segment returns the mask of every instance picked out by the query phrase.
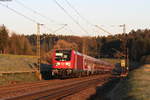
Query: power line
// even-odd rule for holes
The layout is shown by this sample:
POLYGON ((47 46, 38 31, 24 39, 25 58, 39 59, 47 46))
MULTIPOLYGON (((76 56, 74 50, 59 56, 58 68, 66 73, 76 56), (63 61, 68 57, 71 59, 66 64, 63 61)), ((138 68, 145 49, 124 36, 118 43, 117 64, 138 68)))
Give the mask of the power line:
MULTIPOLYGON (((66 24, 61 27, 57 29, 52 32, 49 33, 54 34, 55 34, 59 31, 63 29, 68 25, 66 24)), ((46 36, 40 39, 42 40, 48 37, 50 37, 48 36, 50 35, 46 36)), ((47 27, 46 26, 46 28, 47 28, 47 27)), ((48 27, 48 29, 49 29, 49 28, 48 27)))
MULTIPOLYGON (((4 4, 0 3, 1 6, 5 7, 10 10, 19 15, 30 21, 34 23, 40 24, 40 23, 33 19, 23 14, 12 8, 4 4)), ((64 28, 67 24, 61 24, 64 25, 51 33, 56 33, 58 31, 64 28)), ((51 29, 47 27, 48 29, 52 31, 51 29)), ((45 25, 44 24, 44 26, 45 26, 45 25)))
POLYGON ((86 19, 84 19, 86 18, 82 16, 71 3, 67 0, 65 0, 68 5, 73 9, 80 18, 90 25, 96 27, 105 32, 111 35, 113 34, 109 32, 101 27, 97 25, 94 25, 86 19))
MULTIPOLYGON (((104 29, 96 25, 94 25, 86 19, 76 10, 74 6, 72 6, 70 2, 67 0, 65 0, 68 5, 75 11, 78 16, 80 16, 81 19, 86 21, 86 22, 92 26, 96 27, 105 32, 112 35, 113 34, 104 29)), ((87 33, 88 33, 75 19, 60 5, 57 1, 58 0, 54 0, 57 5, 71 18, 75 23, 79 25, 82 30, 87 33)))
POLYGON ((67 26, 67 24, 65 24, 65 25, 55 30, 54 33, 55 33, 60 30, 67 26))
POLYGON ((72 30, 70 26, 68 24, 68 27, 67 27, 70 32, 75 34, 79 34, 73 31, 72 30))
POLYGON ((11 8, 8 6, 4 4, 0 3, 1 6, 2 4, 2 6, 7 8, 8 9, 21 16, 30 21, 36 23, 40 23, 35 20, 27 16, 26 16, 23 14, 19 12, 12 8, 11 8))
MULTIPOLYGON (((41 17, 54 23, 56 23, 59 24, 58 23, 46 16, 37 11, 32 8, 28 6, 27 6, 18 0, 15 0, 16 3, 22 6, 35 14, 39 15, 41 17)), ((65 24, 60 24, 59 22, 60 25, 64 25, 65 24)))
POLYGON ((69 19, 73 19, 71 20, 76 24, 86 33, 89 33, 77 22, 79 21, 77 21, 69 14, 67 10, 60 5, 57 1, 58 0, 54 0, 54 1, 66 14, 67 15, 71 18, 69 19))
POLYGON ((94 26, 107 33, 110 35, 114 35, 113 34, 104 29, 97 25, 94 25, 94 26))
MULTIPOLYGON (((91 26, 95 26, 83 16, 82 16, 79 12, 68 0, 64 0, 75 12, 77 15, 78 16, 84 21, 91 26)), ((91 35, 90 33, 89 35, 91 35)))
POLYGON ((78 10, 67 0, 65 0, 68 5, 72 8, 79 17, 87 23, 91 25, 94 25, 90 22, 78 12, 78 10))

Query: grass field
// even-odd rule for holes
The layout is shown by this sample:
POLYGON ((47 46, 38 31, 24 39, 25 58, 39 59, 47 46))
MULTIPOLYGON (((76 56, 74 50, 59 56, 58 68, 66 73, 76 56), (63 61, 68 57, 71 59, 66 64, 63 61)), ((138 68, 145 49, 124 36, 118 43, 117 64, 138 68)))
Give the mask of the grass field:
MULTIPOLYGON (((16 55, 4 55, 0 54, 0 72, 6 72, 21 71, 28 71, 32 70, 32 69, 31 65, 37 62, 37 58, 33 56, 16 55)), ((28 82, 36 81, 38 80, 35 75, 35 73, 15 73, 13 74, 1 74, 0 77, 0 85, 12 84, 13 83, 28 82)))
POLYGON ((101 60, 103 60, 113 64, 120 63, 120 59, 113 59, 105 58, 101 58, 101 60))
POLYGON ((18 83, 31 82, 38 81, 38 79, 35 75, 35 73, 18 73, 14 74, 4 74, 1 76, 0 77, 0 85, 14 84, 18 83))
POLYGON ((110 100, 150 100, 150 65, 145 65, 141 67, 142 68, 137 69, 130 73, 128 78, 126 79, 121 80, 119 84, 117 86, 109 95, 112 99, 110 100))
POLYGON ((37 58, 33 56, 29 56, 19 55, 4 55, 0 54, 0 71, 20 71, 24 70, 22 71, 31 70, 31 68, 30 64, 36 63, 37 62, 37 58))

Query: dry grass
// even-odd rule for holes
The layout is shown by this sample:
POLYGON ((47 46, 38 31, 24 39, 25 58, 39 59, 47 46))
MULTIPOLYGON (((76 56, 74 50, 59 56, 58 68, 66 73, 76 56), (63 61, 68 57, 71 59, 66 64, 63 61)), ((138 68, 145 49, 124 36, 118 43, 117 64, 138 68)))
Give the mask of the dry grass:
POLYGON ((141 68, 137 69, 130 73, 128 78, 126 79, 121 80, 117 87, 109 94, 109 97, 113 98, 111 99, 114 100, 150 100, 150 73, 149 71, 145 71, 145 69, 150 68, 148 67, 142 66, 141 68))
POLYGON ((29 82, 38 81, 37 77, 35 77, 35 73, 22 73, 18 74, 5 74, 1 76, 0 77, 0 85, 14 84, 19 83, 29 82))
POLYGON ((33 56, 29 56, 19 55, 4 55, 0 54, 0 71, 20 71, 24 70, 22 71, 31 70, 30 64, 36 63, 37 62, 37 58, 33 56))
POLYGON ((102 58, 102 60, 106 61, 113 64, 120 63, 120 59, 112 59, 106 58, 102 58))
MULTIPOLYGON (((33 64, 37 62, 37 58, 35 56, 31 56, 17 55, 4 55, 0 54, 0 72, 6 72, 21 71, 27 71, 32 70, 31 64, 33 64)), ((19 74, 15 73, 17 74, 1 74, 0 77, 0 85, 12 84, 21 82, 29 82, 38 80, 35 75, 34 73, 17 73, 19 74)))

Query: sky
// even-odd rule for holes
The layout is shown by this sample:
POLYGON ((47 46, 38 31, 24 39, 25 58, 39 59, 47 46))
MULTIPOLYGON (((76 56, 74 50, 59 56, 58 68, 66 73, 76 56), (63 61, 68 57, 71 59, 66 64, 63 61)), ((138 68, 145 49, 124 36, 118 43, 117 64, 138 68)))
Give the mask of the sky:
POLYGON ((6 5, 10 8, 13 9, 18 12, 33 20, 35 20, 35 22, 33 22, 17 14, 6 7, 0 5, 0 25, 4 24, 11 32, 15 32, 19 34, 31 34, 36 33, 37 29, 36 24, 37 23, 45 24, 39 28, 41 28, 41 34, 46 33, 60 34, 69 35, 76 35, 83 36, 87 35, 90 36, 105 35, 109 35, 105 32, 104 32, 93 25, 97 25, 103 28, 113 34, 123 33, 122 32, 122 27, 119 27, 119 25, 126 24, 126 29, 127 33, 133 29, 135 29, 133 30, 150 28, 150 8, 149 3, 150 5, 150 0, 67 0, 79 13, 82 17, 82 18, 67 4, 66 0, 56 0, 67 12, 69 16, 56 4, 55 0, 12 0, 8 1, 0 0, 0 3, 6 5), (64 24, 68 24, 65 27, 64 24))

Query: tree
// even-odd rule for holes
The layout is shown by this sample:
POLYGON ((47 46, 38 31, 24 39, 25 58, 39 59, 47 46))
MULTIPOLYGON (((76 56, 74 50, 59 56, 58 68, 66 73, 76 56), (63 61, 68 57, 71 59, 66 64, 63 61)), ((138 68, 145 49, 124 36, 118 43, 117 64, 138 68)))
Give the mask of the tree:
POLYGON ((9 39, 8 35, 8 31, 4 25, 3 25, 1 26, 0 27, 0 53, 6 53, 6 49, 8 48, 8 37, 9 39))
POLYGON ((71 49, 78 50, 78 45, 75 43, 70 43, 64 40, 60 40, 58 41, 57 42, 55 46, 54 44, 54 49, 71 49))
POLYGON ((28 39, 23 35, 21 37, 23 40, 23 53, 21 54, 29 55, 33 54, 32 49, 32 47, 28 39))
POLYGON ((14 33, 13 33, 10 38, 9 45, 9 53, 13 54, 17 54, 18 50, 17 52, 17 44, 19 43, 17 35, 14 33))
POLYGON ((23 35, 18 35, 16 34, 14 32, 10 38, 9 47, 11 48, 9 50, 11 54, 28 55, 33 54, 32 49, 32 47, 28 39, 23 35))

